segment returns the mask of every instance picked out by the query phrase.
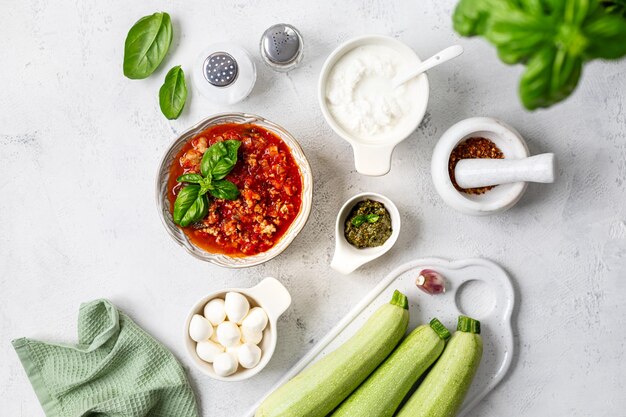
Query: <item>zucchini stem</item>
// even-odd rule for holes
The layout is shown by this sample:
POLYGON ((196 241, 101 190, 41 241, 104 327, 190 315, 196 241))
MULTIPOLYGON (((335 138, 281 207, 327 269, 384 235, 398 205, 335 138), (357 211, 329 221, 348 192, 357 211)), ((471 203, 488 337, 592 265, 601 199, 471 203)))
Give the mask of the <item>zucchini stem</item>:
POLYGON ((447 341, 451 336, 451 335, 449 331, 437 318, 433 318, 430 322, 430 326, 437 334, 442 340, 447 341))
POLYGON ((459 316, 457 326, 457 330, 468 333, 480 334, 480 321, 471 318, 466 316, 459 316))
POLYGON ((408 310, 408 300, 406 296, 404 294, 397 290, 395 290, 391 299, 390 304, 400 307, 404 309, 408 310))

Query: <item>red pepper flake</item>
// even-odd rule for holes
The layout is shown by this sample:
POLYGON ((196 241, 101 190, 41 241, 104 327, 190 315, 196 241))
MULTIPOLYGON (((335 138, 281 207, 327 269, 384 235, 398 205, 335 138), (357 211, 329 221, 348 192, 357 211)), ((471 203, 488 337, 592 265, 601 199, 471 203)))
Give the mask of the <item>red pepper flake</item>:
POLYGON ((455 188, 459 191, 467 194, 478 195, 482 194, 494 188, 495 186, 490 186, 464 189, 457 184, 455 177, 455 168, 459 160, 464 159, 486 158, 491 159, 504 159, 504 153, 489 139, 481 137, 472 137, 458 144, 453 150, 449 159, 449 176, 455 188))

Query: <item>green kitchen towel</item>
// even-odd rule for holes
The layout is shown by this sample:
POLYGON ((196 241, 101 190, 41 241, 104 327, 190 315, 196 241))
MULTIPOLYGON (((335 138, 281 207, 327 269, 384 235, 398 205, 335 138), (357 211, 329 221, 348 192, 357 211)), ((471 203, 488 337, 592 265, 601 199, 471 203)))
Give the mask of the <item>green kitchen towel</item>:
POLYGON ((79 344, 75 346, 51 344, 23 338, 12 341, 13 345, 23 365, 47 417, 199 417, 194 395, 181 366, 168 350, 139 327, 107 300, 97 300, 81 305, 79 314, 78 327, 79 344))

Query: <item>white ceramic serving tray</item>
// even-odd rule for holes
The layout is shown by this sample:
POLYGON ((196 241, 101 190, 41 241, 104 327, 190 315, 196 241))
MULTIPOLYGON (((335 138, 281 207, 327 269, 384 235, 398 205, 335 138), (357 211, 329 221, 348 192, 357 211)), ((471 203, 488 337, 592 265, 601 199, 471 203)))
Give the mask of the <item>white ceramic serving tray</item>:
MULTIPOLYGON (((509 369, 514 352, 513 336, 511 317, 514 305, 514 291, 509 277, 501 267, 490 261, 482 259, 472 259, 453 261, 437 258, 428 258, 409 262, 395 269, 385 278, 309 352, 287 372, 267 394, 295 376, 302 370, 339 346, 357 331, 377 308, 390 300, 394 290, 398 289, 408 296, 410 318, 409 331, 421 324, 429 322, 433 317, 437 317, 452 333, 456 328, 456 322, 459 315, 464 314, 481 321, 481 333, 484 343, 484 351, 480 367, 458 417, 464 416, 492 390, 502 379, 509 369), (434 296, 429 295, 416 288, 415 281, 422 269, 434 269, 446 277, 446 293, 434 296)), ((244 417, 252 417, 261 400, 244 417)))

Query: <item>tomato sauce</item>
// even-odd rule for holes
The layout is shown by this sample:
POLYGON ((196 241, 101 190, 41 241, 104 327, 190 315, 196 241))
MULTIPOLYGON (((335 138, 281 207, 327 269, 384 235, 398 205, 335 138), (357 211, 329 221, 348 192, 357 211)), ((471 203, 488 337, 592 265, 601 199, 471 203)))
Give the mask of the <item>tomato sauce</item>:
POLYGON ((301 205, 302 177, 299 169, 287 145, 275 134, 257 125, 227 123, 210 127, 196 136, 183 146, 170 170, 168 185, 168 196, 172 211, 177 194, 183 185, 177 182, 176 178, 185 173, 199 173, 202 156, 208 147, 223 140, 237 140, 243 142, 239 148, 237 164, 225 179, 234 183, 241 192, 237 200, 223 200, 209 197, 209 211, 205 218, 182 229, 193 244, 211 253, 219 253, 237 257, 250 256, 267 251, 278 242, 298 215, 301 205))

